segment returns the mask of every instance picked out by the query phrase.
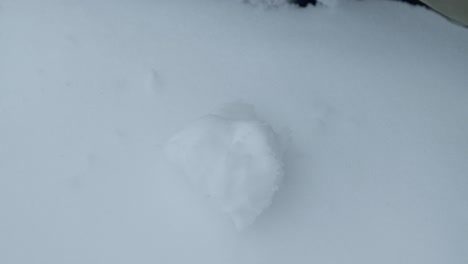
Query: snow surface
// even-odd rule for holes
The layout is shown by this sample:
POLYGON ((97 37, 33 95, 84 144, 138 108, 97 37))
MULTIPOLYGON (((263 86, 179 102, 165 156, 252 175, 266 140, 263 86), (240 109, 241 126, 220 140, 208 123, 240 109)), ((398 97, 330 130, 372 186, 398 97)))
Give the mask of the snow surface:
POLYGON ((267 8, 272 7, 276 7, 283 6, 287 4, 288 4, 288 0, 242 0, 243 3, 251 4, 251 5, 259 7, 265 7, 267 8))
MULTIPOLYGON (((289 4, 289 0, 241 0, 241 2, 245 3, 250 4, 257 7, 270 8, 285 7, 289 4)), ((317 2, 320 4, 329 8, 335 8, 342 0, 318 0, 317 2)))
POLYGON ((265 263, 460 264, 468 264, 468 31, 429 10, 393 1, 343 1, 332 10, 324 7, 302 9, 290 7, 264 9, 230 0, 104 0, 100 1, 78 0, 0 0, 0 264, 125 263, 265 263), (250 227, 241 232, 236 231, 227 217, 221 217, 203 198, 199 198, 169 164, 164 153, 165 143, 177 132, 218 106, 239 99, 254 105, 257 113, 277 131, 290 135, 290 147, 284 157, 284 180, 271 205, 250 227))
POLYGON ((319 3, 328 7, 332 8, 336 8, 337 5, 342 1, 344 0, 318 0, 319 3))
POLYGON ((279 187, 283 174, 282 150, 277 136, 270 126, 262 121, 258 120, 252 106, 240 103, 234 103, 227 106, 218 113, 205 116, 172 137, 167 146, 167 153, 170 159, 177 167, 181 168, 191 184, 202 194, 210 198, 220 210, 230 215, 233 222, 237 229, 241 230, 252 224, 255 220, 270 204, 274 194, 279 187))

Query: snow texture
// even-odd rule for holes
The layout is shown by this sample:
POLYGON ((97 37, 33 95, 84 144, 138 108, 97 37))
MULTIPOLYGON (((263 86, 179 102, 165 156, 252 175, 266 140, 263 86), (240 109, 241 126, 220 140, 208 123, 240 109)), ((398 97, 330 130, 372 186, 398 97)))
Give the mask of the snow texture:
MULTIPOLYGON (((322 5, 303 8, 287 4, 274 8, 254 7, 239 0, 71 1, 0 0, 0 264, 162 263, 167 264, 193 263, 214 264, 354 263, 365 264, 468 264, 468 29, 456 25, 429 9, 389 0, 343 1, 333 10, 322 5), (285 176, 271 206, 248 228, 241 232, 232 227, 228 216, 212 208, 215 201, 197 195, 168 161, 164 148, 169 138, 190 121, 209 113, 215 106, 240 99, 250 103, 281 137, 286 134, 285 176)), ((255 132, 248 138, 267 136, 270 129, 244 106, 234 111, 222 110, 198 121, 188 129, 199 131, 199 139, 211 136, 210 147, 214 149, 248 129, 255 132), (216 129, 207 134, 203 122, 216 129)), ((204 168, 227 168, 198 156, 197 160, 205 162, 204 168)), ((194 144, 204 145, 192 134, 194 144)))
POLYGON ((277 7, 288 3, 288 1, 286 0, 245 0, 242 2, 256 6, 271 7, 277 7))
POLYGON ((241 230, 253 223, 258 216, 270 205, 273 196, 279 186, 283 173, 280 147, 275 133, 268 124, 258 120, 252 108, 247 105, 236 103, 215 114, 207 115, 171 138, 167 146, 167 152, 169 159, 181 168, 193 186, 200 192, 214 202, 216 207, 230 216, 237 229, 241 230))
POLYGON ((335 6, 339 5, 342 0, 318 0, 319 3, 325 6, 332 8, 337 7, 335 6))

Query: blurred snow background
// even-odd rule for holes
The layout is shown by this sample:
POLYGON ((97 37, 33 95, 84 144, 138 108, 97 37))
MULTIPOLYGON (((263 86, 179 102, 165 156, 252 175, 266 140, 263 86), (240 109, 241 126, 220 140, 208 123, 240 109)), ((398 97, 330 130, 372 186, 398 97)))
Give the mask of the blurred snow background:
POLYGON ((0 0, 0 263, 266 263, 468 263, 468 31, 423 8, 383 0, 343 1, 333 9, 323 7, 300 9, 287 6, 273 9, 257 8, 230 0, 58 1, 0 0), (253 104, 259 115, 289 138, 284 181, 271 206, 252 226, 241 232, 235 230, 227 217, 213 210, 171 169, 162 149, 170 137, 190 122, 235 99, 253 104))

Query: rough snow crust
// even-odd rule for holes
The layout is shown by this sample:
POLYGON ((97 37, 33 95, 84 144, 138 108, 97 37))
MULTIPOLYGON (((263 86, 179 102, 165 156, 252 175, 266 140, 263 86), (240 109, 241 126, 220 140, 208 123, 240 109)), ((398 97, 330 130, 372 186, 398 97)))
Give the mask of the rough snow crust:
POLYGON ((226 112, 205 116, 181 131, 171 138, 167 146, 167 152, 170 159, 173 163, 180 167, 191 183, 200 193, 212 200, 217 208, 230 216, 236 228, 242 229, 249 225, 270 205, 273 195, 278 188, 283 174, 280 149, 274 131, 266 124, 256 119, 254 113, 246 109, 233 115, 226 112))

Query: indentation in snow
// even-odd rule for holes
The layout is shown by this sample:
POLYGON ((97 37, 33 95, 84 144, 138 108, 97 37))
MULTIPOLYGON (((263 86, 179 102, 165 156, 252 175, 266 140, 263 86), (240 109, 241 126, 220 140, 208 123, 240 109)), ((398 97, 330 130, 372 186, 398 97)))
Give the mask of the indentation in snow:
POLYGON ((245 104, 237 103, 226 107, 217 113, 208 115, 198 120, 172 137, 166 147, 168 157, 185 175, 196 190, 210 199, 219 210, 228 214, 237 228, 242 229, 253 223, 258 216, 270 205, 273 195, 279 187, 283 174, 282 156, 277 136, 270 126, 257 118, 252 107, 245 104))
POLYGON ((158 94, 162 93, 165 89, 164 81, 162 77, 159 72, 153 69, 152 69, 149 74, 147 78, 146 84, 147 90, 153 93, 158 94))

